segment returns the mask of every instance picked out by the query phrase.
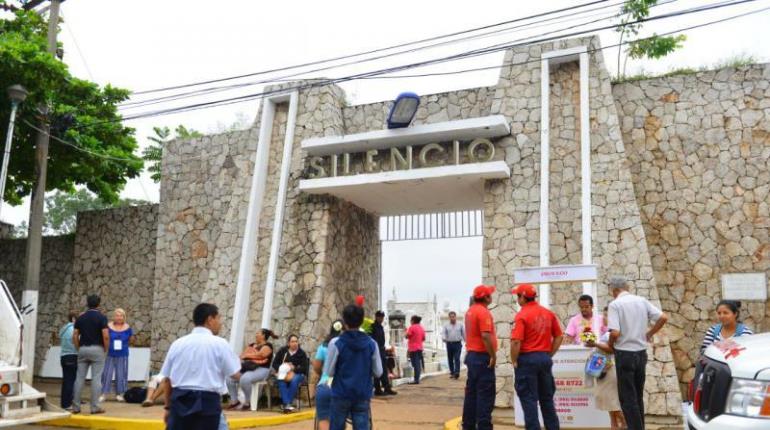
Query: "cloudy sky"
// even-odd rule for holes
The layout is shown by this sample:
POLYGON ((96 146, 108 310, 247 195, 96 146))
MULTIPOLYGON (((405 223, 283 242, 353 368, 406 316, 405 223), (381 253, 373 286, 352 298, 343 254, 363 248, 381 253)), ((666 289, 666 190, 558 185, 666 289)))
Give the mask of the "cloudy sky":
MULTIPOLYGON (((65 48, 65 60, 75 75, 102 83, 140 91, 238 75, 366 51, 586 3, 590 1, 419 1, 391 0, 387 2, 297 1, 280 2, 177 0, 69 0, 62 5, 64 21, 60 38, 65 48)), ((385 300, 394 286, 401 300, 418 300, 439 294, 439 302, 450 301, 455 308, 464 303, 470 289, 481 279, 481 242, 480 238, 387 244, 383 250, 385 300)), ((663 72, 673 68, 709 66, 736 55, 750 55, 762 62, 770 60, 770 13, 766 12, 687 32, 685 48, 660 61, 628 61, 627 72, 663 72)), ((584 13, 551 14, 552 21, 521 27, 525 21, 487 30, 502 30, 493 34, 374 61, 304 74, 295 77, 336 77, 435 58, 496 44, 533 39, 544 33, 561 34, 608 25, 621 1, 605 1, 583 8, 584 13)), ((364 80, 342 83, 351 103, 358 104, 391 99, 405 89, 422 94, 496 84, 498 69, 437 77, 364 80)), ((258 99, 220 107, 129 121, 143 146, 153 126, 185 125, 207 133, 256 116, 258 99)), ((245 84, 237 89, 166 103, 126 107, 123 112, 126 116, 260 92, 260 85, 244 85, 267 78, 275 78, 308 70, 300 69, 224 82, 216 85, 245 84)), ((721 9, 647 23, 641 34, 663 33, 770 6, 770 0, 758 0, 721 9)), ((500 65, 502 53, 493 54, 412 70, 401 74, 431 73, 500 65)), ((128 183, 123 196, 154 201, 158 200, 158 187, 145 175, 128 183)), ((653 9, 653 16, 724 1, 717 0, 660 0, 663 5, 653 9)), ((3 219, 16 224, 27 219, 28 205, 3 209, 3 219)), ((136 96, 135 102, 202 88, 195 88, 136 96)), ((617 33, 607 30, 598 32, 604 46, 617 43, 617 33)), ((609 68, 615 74, 616 48, 603 51, 609 68)))

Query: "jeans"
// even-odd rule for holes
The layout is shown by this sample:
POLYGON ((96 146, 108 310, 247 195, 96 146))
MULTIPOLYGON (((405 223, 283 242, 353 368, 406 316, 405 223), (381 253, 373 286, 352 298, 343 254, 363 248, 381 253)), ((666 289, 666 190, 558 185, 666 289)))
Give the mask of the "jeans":
POLYGON ((331 388, 326 384, 318 384, 316 391, 315 399, 316 407, 316 418, 320 421, 329 421, 331 416, 331 407, 332 397, 331 388))
POLYGON ((462 342, 447 342, 446 344, 448 365, 449 365, 450 374, 455 376, 459 376, 460 370, 460 359, 462 348, 462 342))
POLYGON ((490 358, 487 353, 468 351, 465 360, 468 373, 465 390, 465 394, 463 406, 462 425, 462 430, 492 430, 492 417, 491 417, 495 399, 496 389, 495 369, 488 366, 490 358))
POLYGON ((60 361, 62 369, 61 403, 61 407, 64 409, 68 408, 72 405, 74 385, 75 383, 77 372, 77 360, 78 356, 74 354, 61 356, 60 361))
POLYGON ((552 372, 553 363, 549 354, 544 352, 522 353, 518 358, 517 367, 515 371, 515 389, 521 403, 525 419, 525 430, 539 430, 538 403, 543 417, 544 426, 548 430, 558 430, 560 426, 554 403, 555 383, 552 372))
POLYGON ((80 347, 78 354, 77 365, 77 374, 74 389, 73 402, 72 406, 74 411, 80 411, 80 404, 81 394, 89 368, 91 368, 91 410, 93 411, 99 408, 98 400, 101 392, 101 379, 105 361, 105 351, 103 346, 90 345, 80 347))
POLYGON ((369 422, 370 404, 370 399, 359 399, 354 401, 340 398, 332 398, 331 405, 331 409, 330 430, 345 430, 347 417, 350 416, 352 420, 353 430, 370 430, 369 422))
POLYGON ((390 381, 389 377, 389 373, 385 365, 386 361, 385 360, 385 353, 380 353, 381 362, 383 363, 383 373, 379 378, 375 377, 374 382, 375 391, 380 392, 387 391, 385 392, 391 391, 390 381))
POLYGON ((305 379, 305 375, 301 374, 295 374, 295 376, 288 382, 281 380, 278 381, 278 385, 283 405, 289 405, 293 402, 296 395, 301 384, 305 379))
POLYGON ((414 372, 414 382, 419 384, 422 367, 422 351, 412 351, 408 353, 409 359, 414 372))
POLYGON ((642 430, 645 428, 644 423, 644 409, 643 398, 647 360, 647 354, 646 350, 638 351, 627 351, 615 350, 615 366, 618 383, 618 393, 622 410, 629 430, 642 430))

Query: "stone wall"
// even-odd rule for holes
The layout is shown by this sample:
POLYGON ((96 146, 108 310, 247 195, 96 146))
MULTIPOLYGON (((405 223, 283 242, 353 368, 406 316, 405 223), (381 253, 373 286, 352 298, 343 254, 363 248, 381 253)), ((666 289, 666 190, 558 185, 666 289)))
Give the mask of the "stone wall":
POLYGON ((152 301, 154 286, 156 241, 158 210, 157 204, 78 213, 74 249, 70 306, 77 310, 85 309, 85 297, 89 294, 99 294, 102 299, 101 307, 111 319, 113 309, 120 307, 127 312, 127 320, 136 335, 136 345, 146 347, 150 345, 150 330, 152 323, 152 301))
POLYGON ((11 224, 0 221, 0 239, 6 239, 11 238, 13 232, 14 226, 11 224))
MULTIPOLYGON (((585 38, 516 48, 506 53, 505 62, 513 65, 504 67, 492 103, 492 114, 502 114, 511 119, 512 136, 499 142, 513 171, 510 180, 487 181, 485 200, 485 238, 483 258, 485 281, 502 287, 494 301, 497 305, 493 310, 501 343, 498 359, 498 406, 510 406, 512 387, 512 370, 507 356, 510 343, 510 323, 515 312, 509 288, 512 284, 512 273, 515 268, 539 264, 540 88, 540 56, 542 52, 582 45, 598 49, 598 38, 585 38)), ((659 305, 658 294, 626 158, 608 75, 601 53, 590 54, 590 73, 589 78, 592 169, 592 245, 594 262, 599 265, 599 280, 605 280, 611 274, 623 274, 630 280, 634 291, 659 305)), ((576 84, 577 67, 565 64, 551 70, 551 116, 550 132, 554 149, 551 155, 551 177, 550 227, 552 263, 580 261, 580 233, 579 200, 574 197, 579 191, 579 171, 576 152, 579 147, 579 122, 576 84)), ((651 422, 669 420, 680 413, 681 403, 670 347, 665 336, 659 336, 650 352, 649 378, 645 388, 648 418, 651 422)), ((553 288, 552 304, 562 320, 576 310, 574 303, 580 289, 576 287, 571 290, 553 288)), ((600 301, 607 304, 608 292, 600 281, 600 301)))
MULTIPOLYGON (((69 235, 58 237, 44 237, 42 245, 42 265, 40 275, 40 287, 38 299, 37 339, 35 355, 35 372, 39 371, 48 348, 53 344, 58 344, 58 330, 66 321, 68 312, 71 308, 70 291, 72 276, 75 237, 69 235)), ((6 282, 18 306, 19 305, 24 287, 24 275, 26 244, 26 239, 0 240, 0 278, 6 282)))
MULTIPOLYGON (((683 387, 692 378, 693 368, 705 330, 716 321, 715 305, 721 298, 721 275, 725 273, 764 272, 770 278, 770 89, 770 65, 764 64, 646 80, 615 85, 613 89, 635 189, 663 308, 672 318, 668 328, 680 381, 683 387)), ((744 302, 741 317, 756 331, 770 331, 770 302, 744 302)))

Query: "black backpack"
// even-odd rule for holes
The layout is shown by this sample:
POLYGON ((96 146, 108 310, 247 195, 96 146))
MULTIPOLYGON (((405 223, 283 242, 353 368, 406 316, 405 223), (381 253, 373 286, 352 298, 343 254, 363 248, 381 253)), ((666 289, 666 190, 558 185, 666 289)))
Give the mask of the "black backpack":
POLYGON ((137 404, 141 403, 145 400, 147 393, 147 389, 139 387, 135 387, 127 389, 123 396, 126 403, 132 403, 137 404))

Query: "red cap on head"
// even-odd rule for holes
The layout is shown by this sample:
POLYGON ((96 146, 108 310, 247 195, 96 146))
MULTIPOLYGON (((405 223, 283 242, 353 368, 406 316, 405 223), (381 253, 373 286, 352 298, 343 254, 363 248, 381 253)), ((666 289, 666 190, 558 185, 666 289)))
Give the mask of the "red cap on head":
POLYGON ((490 285, 479 285, 474 288, 473 295, 474 298, 478 299, 482 298, 486 296, 491 296, 495 291, 497 287, 490 285))
POLYGON ((513 288, 511 292, 516 295, 523 296, 527 298, 535 298, 537 295, 537 290, 534 285, 530 284, 519 284, 513 288))
POLYGON ((364 305, 365 300, 363 295, 358 295, 355 300, 355 304, 360 307, 363 307, 364 305))

